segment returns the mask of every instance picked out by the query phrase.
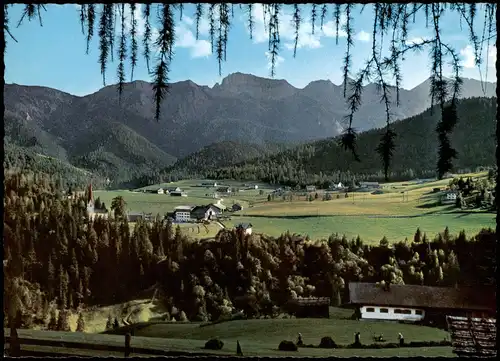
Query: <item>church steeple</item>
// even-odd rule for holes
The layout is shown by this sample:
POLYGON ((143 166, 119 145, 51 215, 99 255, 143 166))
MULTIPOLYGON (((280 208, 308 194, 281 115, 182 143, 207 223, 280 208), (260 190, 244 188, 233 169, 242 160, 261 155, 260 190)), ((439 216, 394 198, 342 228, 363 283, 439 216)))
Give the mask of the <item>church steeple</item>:
POLYGON ((93 191, 92 190, 92 185, 90 182, 88 190, 88 200, 87 198, 88 203, 94 203, 93 191))

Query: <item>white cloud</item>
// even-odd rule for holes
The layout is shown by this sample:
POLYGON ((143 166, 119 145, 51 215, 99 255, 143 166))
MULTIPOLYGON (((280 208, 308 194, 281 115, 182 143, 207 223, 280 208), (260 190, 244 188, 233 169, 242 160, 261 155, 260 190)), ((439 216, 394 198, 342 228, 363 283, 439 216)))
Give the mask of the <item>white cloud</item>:
POLYGON ((190 54, 192 58, 206 57, 212 54, 211 44, 209 41, 200 39, 197 40, 193 32, 190 28, 190 25, 194 27, 195 25, 193 20, 187 16, 183 16, 183 20, 177 28, 176 31, 176 41, 175 45, 182 48, 186 48, 190 50, 190 54))
POLYGON ((494 67, 495 65, 496 60, 497 56, 497 50, 495 45, 490 45, 488 52, 488 60, 490 64, 488 65, 494 67))
MULTIPOLYGON (((336 37, 336 25, 334 21, 329 21, 323 24, 323 29, 317 23, 314 34, 312 34, 312 25, 308 19, 300 23, 299 36, 297 48, 307 48, 314 49, 322 47, 321 40, 322 37, 328 37, 332 38, 336 37)), ((269 14, 266 15, 266 22, 264 22, 264 12, 262 4, 254 4, 252 10, 253 22, 253 43, 260 43, 267 42, 269 38, 267 30, 267 25, 269 14)), ((284 42, 285 48, 293 51, 295 42, 295 27, 293 21, 293 14, 287 9, 281 12, 279 28, 280 37, 284 42)), ((340 20, 338 36, 344 38, 347 34, 341 29, 345 21, 345 16, 342 16, 340 20)), ((243 14, 242 19, 246 24, 248 21, 248 17, 243 14)))
POLYGON ((363 41, 361 42, 366 42, 370 41, 371 37, 372 36, 368 33, 362 30, 356 36, 356 40, 363 41))
MULTIPOLYGON (((134 18, 136 22, 136 34, 141 37, 144 33, 145 29, 145 20, 143 17, 142 4, 136 4, 134 12, 134 18)), ((128 3, 125 7, 125 24, 124 29, 126 33, 129 33, 131 28, 131 7, 128 3)), ((115 28, 117 35, 121 34, 121 7, 117 14, 117 20, 115 28)))
POLYGON ((209 34, 210 25, 208 20, 204 17, 203 16, 200 20, 199 25, 199 35, 203 35, 205 36, 209 34))
MULTIPOLYGON (((198 25, 199 37, 202 36, 207 36, 209 33, 210 26, 209 22, 206 18, 206 16, 203 16, 200 20, 198 25)), ((196 27, 196 20, 188 16, 184 15, 182 21, 191 28, 192 28, 195 33, 196 27)))
POLYGON ((182 20, 183 21, 188 25, 190 26, 194 24, 194 20, 190 17, 185 15, 183 15, 182 20))
MULTIPOLYGON (((285 59, 279 55, 275 57, 275 68, 277 68, 280 64, 284 62, 285 59)), ((268 60, 268 69, 271 69, 272 63, 271 53, 268 50, 267 52, 266 50, 265 55, 268 60)))
POLYGON ((462 57, 461 65, 465 68, 473 68, 476 66, 475 61, 474 51, 472 46, 471 45, 467 45, 466 47, 460 50, 460 54, 462 57))

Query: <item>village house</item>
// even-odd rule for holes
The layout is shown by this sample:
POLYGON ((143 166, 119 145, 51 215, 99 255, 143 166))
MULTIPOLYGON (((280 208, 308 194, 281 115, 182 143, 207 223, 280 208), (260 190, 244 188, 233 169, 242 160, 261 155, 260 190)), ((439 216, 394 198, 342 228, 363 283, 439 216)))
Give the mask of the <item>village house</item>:
POLYGON ((220 200, 219 199, 217 203, 210 204, 213 206, 219 209, 221 213, 225 211, 227 208, 226 206, 222 204, 220 200))
POLYGON ((170 194, 173 192, 182 192, 182 189, 179 187, 170 187, 166 189, 166 192, 170 194))
POLYGON ((164 194, 165 193, 163 188, 160 188, 156 190, 156 193, 159 194, 164 194))
POLYGON ((244 210, 243 209, 243 207, 238 203, 236 203, 232 205, 231 209, 233 212, 238 211, 244 210))
POLYGON ((216 219, 218 215, 222 214, 221 210, 214 206, 210 204, 209 205, 203 206, 198 206, 194 207, 191 211, 190 218, 194 220, 209 220, 216 219))
POLYGON ((245 235, 251 235, 252 233, 252 224, 250 223, 240 223, 235 227, 238 231, 239 229, 243 230, 245 235))
POLYGON ((450 191, 444 193, 441 198, 441 204, 455 204, 458 196, 457 192, 450 191))
POLYGON ((306 185, 306 191, 308 192, 312 192, 316 191, 316 187, 312 185, 308 185, 307 187, 306 185))
POLYGON ((179 206, 175 208, 173 213, 175 221, 178 222, 187 222, 191 221, 191 213, 195 206, 179 206))
POLYGON ((467 287, 456 288, 452 287, 436 287, 413 285, 399 285, 393 284, 384 286, 373 283, 353 282, 348 284, 349 301, 347 305, 357 308, 360 319, 375 320, 408 321, 407 322, 427 321, 434 324, 443 324, 446 315, 471 317, 487 317, 496 314, 496 295, 492 290, 467 287))
POLYGON ((179 191, 170 191, 169 194, 171 196, 176 196, 187 197, 187 194, 185 192, 179 191))

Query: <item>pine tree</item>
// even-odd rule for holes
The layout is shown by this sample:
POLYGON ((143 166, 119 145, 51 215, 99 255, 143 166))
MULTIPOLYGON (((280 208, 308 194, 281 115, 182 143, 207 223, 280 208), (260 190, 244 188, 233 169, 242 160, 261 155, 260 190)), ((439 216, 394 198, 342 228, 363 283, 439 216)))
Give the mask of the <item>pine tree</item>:
POLYGON ((55 295, 56 283, 56 279, 55 268, 53 264, 52 258, 52 254, 49 254, 49 257, 47 265, 47 277, 48 291, 48 295, 49 299, 52 299, 55 295))
POLYGON ((64 270, 62 264, 60 265, 59 274, 59 306, 62 308, 66 308, 68 303, 67 297, 68 291, 68 278, 67 274, 64 270))
POLYGON ((108 317, 106 325, 106 330, 111 330, 113 327, 113 322, 111 314, 109 314, 108 317))
POLYGON ((57 328, 57 315, 56 310, 54 307, 51 311, 50 309, 50 315, 49 322, 47 326, 47 329, 50 331, 55 331, 57 328))
POLYGON ((77 322, 77 326, 76 331, 79 332, 84 332, 85 330, 85 321, 82 312, 80 312, 78 318, 77 322))
POLYGON ((67 310, 62 308, 59 311, 59 315, 57 321, 57 328, 56 326, 57 331, 70 331, 69 318, 69 314, 67 310))
POLYGON ((421 233, 420 228, 417 228, 417 230, 414 236, 414 243, 415 243, 419 244, 421 241, 421 233))

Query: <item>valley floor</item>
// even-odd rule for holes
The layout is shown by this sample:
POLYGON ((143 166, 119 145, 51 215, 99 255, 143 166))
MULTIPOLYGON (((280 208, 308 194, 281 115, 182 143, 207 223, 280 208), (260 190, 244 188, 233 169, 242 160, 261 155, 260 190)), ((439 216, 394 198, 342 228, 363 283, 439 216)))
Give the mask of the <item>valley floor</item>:
MULTIPOLYGON (((382 194, 372 194, 368 192, 350 192, 347 199, 343 193, 331 192, 332 201, 322 201, 324 191, 310 192, 294 192, 293 200, 283 200, 281 196, 276 196, 273 201, 268 201, 268 196, 276 187, 258 182, 259 190, 244 190, 240 181, 220 181, 225 185, 243 189, 231 195, 222 198, 222 203, 228 207, 236 203, 243 205, 243 210, 238 212, 229 212, 230 219, 221 222, 227 228, 231 228, 240 223, 252 223, 253 232, 276 236, 286 232, 309 235, 310 239, 322 239, 336 233, 351 238, 359 236, 367 243, 378 243, 384 236, 391 242, 412 239, 417 227, 431 239, 447 227, 452 234, 457 234, 463 230, 470 236, 483 228, 495 227, 495 214, 473 210, 461 211, 452 205, 444 206, 439 203, 440 193, 432 193, 433 188, 439 187, 443 189, 449 184, 449 179, 421 184, 409 181, 405 182, 382 184, 382 194), (310 201, 306 198, 318 192, 318 199, 310 201)), ((179 187, 186 191, 189 197, 174 197, 166 195, 143 193, 142 189, 134 191, 95 191, 95 195, 107 204, 111 204, 112 199, 119 195, 124 196, 129 211, 164 215, 180 205, 205 205, 216 201, 212 195, 216 190, 197 186, 203 180, 186 180, 175 183, 152 186, 146 189, 179 187)), ((220 225, 213 223, 206 227, 190 224, 182 224, 181 227, 185 233, 194 238, 203 238, 214 237, 221 229, 220 225)), ((485 173, 471 175, 477 177, 485 177, 485 173)))

